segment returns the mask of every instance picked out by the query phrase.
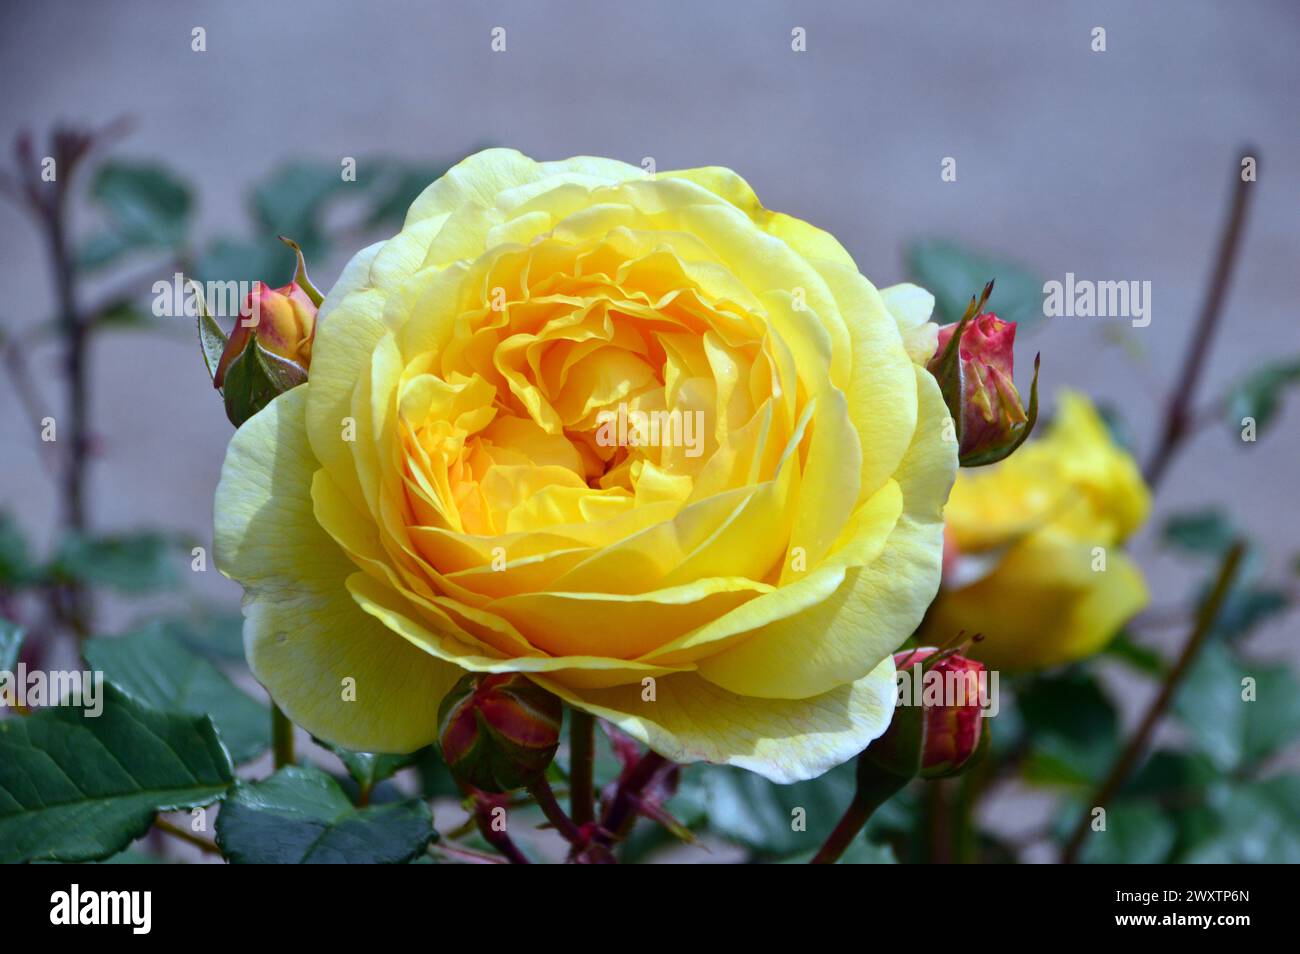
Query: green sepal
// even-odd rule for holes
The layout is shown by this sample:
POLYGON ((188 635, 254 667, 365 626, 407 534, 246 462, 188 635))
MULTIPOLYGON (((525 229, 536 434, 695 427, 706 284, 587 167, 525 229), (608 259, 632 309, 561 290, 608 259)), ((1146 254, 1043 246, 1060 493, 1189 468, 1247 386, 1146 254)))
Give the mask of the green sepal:
POLYGON ((190 283, 195 292, 198 313, 197 324, 199 341, 209 376, 215 381, 216 372, 228 341, 228 337, 207 310, 201 286, 196 283, 190 283))
POLYGON ((972 297, 932 372, 940 387, 943 399, 953 421, 956 442, 960 448, 964 434, 966 400, 965 369, 960 358, 960 341, 970 321, 978 315, 990 296, 995 282, 990 279, 978 298, 972 297))
POLYGON ((307 381, 307 371, 296 363, 269 352, 258 343, 254 334, 248 344, 227 370, 222 390, 228 418, 235 427, 240 426, 279 395, 307 381))
POLYGON ((319 308, 324 296, 309 279, 306 270, 304 254, 298 244, 285 236, 281 235, 278 239, 293 250, 296 256, 296 266, 293 281, 302 288, 312 302, 319 308))

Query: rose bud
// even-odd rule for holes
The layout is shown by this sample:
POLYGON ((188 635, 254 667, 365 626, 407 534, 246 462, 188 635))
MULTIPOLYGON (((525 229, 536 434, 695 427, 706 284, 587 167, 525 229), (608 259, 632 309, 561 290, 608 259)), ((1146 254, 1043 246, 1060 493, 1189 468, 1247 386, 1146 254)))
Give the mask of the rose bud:
POLYGON ((923 706, 923 739, 919 775, 924 778, 937 778, 958 773, 970 762, 980 747, 983 720, 980 676, 985 666, 955 653, 947 653, 926 668, 925 661, 939 651, 933 648, 899 651, 894 658, 899 671, 908 670, 906 678, 914 678, 911 703, 923 706), (937 694, 941 702, 932 705, 930 699, 937 694))
POLYGON ((317 313, 317 306, 308 294, 296 281, 275 290, 259 282, 247 298, 236 325, 227 342, 214 375, 214 386, 222 388, 229 367, 244 351, 250 341, 256 340, 264 350, 298 366, 304 371, 309 367, 317 313))
POLYGON ((1023 406, 1013 379, 1015 323, 1002 321, 994 313, 982 311, 995 283, 989 281, 978 298, 972 298, 961 320, 938 329, 936 350, 926 367, 937 380, 954 426, 960 465, 969 467, 990 464, 1009 456, 1029 435, 1036 421, 1038 369, 1037 357, 1028 408, 1023 406))
POLYGON ((457 779, 480 790, 495 793, 524 787, 539 778, 550 764, 558 747, 563 707, 559 699, 520 674, 468 674, 461 678, 443 699, 439 709, 439 737, 444 760, 457 779))
MULTIPOLYGON (((1028 420, 1013 379, 1015 323, 1002 321, 993 312, 984 312, 968 322, 960 341, 958 351, 964 386, 963 415, 959 455, 962 460, 989 450, 1010 440, 1018 427, 1028 420)), ((938 373, 938 365, 959 323, 940 327, 936 354, 928 366, 932 373, 938 373)))

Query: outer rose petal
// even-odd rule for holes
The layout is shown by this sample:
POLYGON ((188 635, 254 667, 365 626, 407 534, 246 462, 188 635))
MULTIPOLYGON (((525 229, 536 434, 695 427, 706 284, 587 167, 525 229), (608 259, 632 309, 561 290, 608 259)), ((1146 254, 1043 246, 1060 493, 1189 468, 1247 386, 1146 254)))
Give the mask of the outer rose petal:
POLYGON ((228 450, 216 494, 215 560, 222 572, 245 585, 244 645, 251 669, 260 682, 273 688, 276 701, 292 720, 313 733, 345 746, 367 750, 411 751, 435 740, 438 702, 463 671, 409 645, 355 605, 344 583, 357 568, 314 519, 310 488, 316 461, 307 444, 304 411, 310 385, 303 385, 280 396, 237 430, 228 450), (355 679, 356 702, 343 701, 345 678, 355 679))
POLYGON ((784 700, 749 698, 730 693, 688 672, 656 680, 654 701, 644 701, 641 684, 601 690, 573 691, 546 678, 533 678, 570 703, 611 722, 671 760, 685 762, 703 760, 746 768, 781 784, 812 778, 853 757, 886 730, 893 713, 896 692, 893 659, 888 656, 868 674, 852 683, 808 699, 784 700))
POLYGON ((902 283, 879 290, 880 294, 887 308, 896 321, 909 356, 914 363, 924 367, 935 354, 938 341, 938 325, 930 321, 936 300, 931 293, 913 284, 902 283))

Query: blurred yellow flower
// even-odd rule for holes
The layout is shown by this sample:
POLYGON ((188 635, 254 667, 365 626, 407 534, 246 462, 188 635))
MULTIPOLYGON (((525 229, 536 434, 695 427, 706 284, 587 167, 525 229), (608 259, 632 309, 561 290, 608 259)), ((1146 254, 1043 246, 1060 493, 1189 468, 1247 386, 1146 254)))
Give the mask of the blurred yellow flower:
POLYGON ((464 671, 522 673, 574 705, 609 720, 673 760, 732 763, 785 782, 814 776, 854 755, 888 726, 894 699, 892 652, 912 633, 939 586, 943 508, 957 464, 937 383, 916 363, 933 353, 932 297, 909 285, 877 292, 836 239, 805 222, 764 209, 743 179, 719 167, 656 174, 595 157, 543 164, 499 148, 468 157, 414 201, 401 234, 358 253, 322 304, 308 382, 278 397, 234 435, 215 501, 217 565, 245 587, 245 643, 253 671, 291 718, 318 736, 358 750, 409 751, 435 739, 439 701, 464 671))
POLYGON ((990 467, 963 470, 955 483, 945 515, 949 545, 957 552, 947 568, 943 590, 928 618, 922 642, 941 642, 961 629, 985 638, 971 653, 995 668, 1026 669, 1046 667, 1079 659, 1097 651, 1147 602, 1148 594, 1138 566, 1118 547, 1145 521, 1150 505, 1149 493, 1131 456, 1113 443, 1103 422, 1087 397, 1066 391, 1060 397, 1056 418, 1045 438, 1031 440, 1008 459, 990 467))

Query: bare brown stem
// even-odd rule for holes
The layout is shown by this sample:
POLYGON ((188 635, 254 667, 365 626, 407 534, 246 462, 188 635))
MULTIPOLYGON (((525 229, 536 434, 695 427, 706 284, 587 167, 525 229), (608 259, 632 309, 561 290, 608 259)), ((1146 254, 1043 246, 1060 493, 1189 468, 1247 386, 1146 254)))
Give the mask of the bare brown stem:
MULTIPOLYGON (((1162 432, 1145 474, 1146 483, 1153 489, 1162 479, 1177 450, 1194 430, 1195 414, 1192 409, 1196 389, 1222 315, 1223 305, 1232 275, 1254 183, 1242 179, 1238 170, 1234 170, 1236 181, 1230 209, 1220 240, 1215 264, 1199 317, 1180 372, 1167 403, 1162 432)), ((1246 146, 1241 153, 1258 157, 1258 151, 1246 146)))
POLYGON ((220 855, 220 850, 214 843, 170 822, 160 816, 155 818, 154 827, 158 830, 194 846, 209 854, 220 855))
POLYGON ((545 816, 552 825, 570 844, 577 845, 583 841, 582 835, 575 823, 563 811, 546 779, 542 777, 528 787, 528 791, 533 797, 545 816))
POLYGON ((618 786, 614 796, 601 822, 602 841, 608 844, 622 837, 635 818, 638 804, 643 791, 653 780, 657 772, 669 763, 664 757, 653 751, 647 751, 618 786))

